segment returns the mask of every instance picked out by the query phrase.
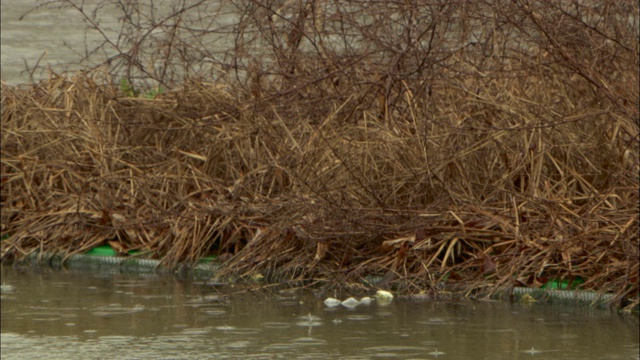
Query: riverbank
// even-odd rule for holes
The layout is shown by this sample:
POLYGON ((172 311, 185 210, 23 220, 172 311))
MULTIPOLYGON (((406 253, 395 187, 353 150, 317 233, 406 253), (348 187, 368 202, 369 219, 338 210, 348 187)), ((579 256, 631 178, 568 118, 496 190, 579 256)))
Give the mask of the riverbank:
MULTIPOLYGON (((295 280, 316 287, 364 290, 363 277, 379 276, 378 284, 406 294, 440 291, 443 282, 466 293, 499 291, 516 286, 536 288, 554 278, 578 284, 580 289, 616 294, 610 305, 638 305, 638 159, 638 84, 627 76, 637 70, 637 40, 623 37, 616 42, 586 26, 580 29, 600 46, 549 33, 547 38, 521 36, 521 42, 494 42, 493 55, 461 38, 456 41, 433 31, 431 41, 442 41, 433 52, 411 39, 402 53, 388 43, 368 40, 379 52, 364 47, 356 53, 329 47, 313 52, 299 43, 288 43, 286 51, 245 62, 244 75, 210 82, 194 77, 169 87, 137 89, 135 81, 121 80, 106 69, 66 76, 51 75, 49 79, 29 86, 2 86, 2 261, 17 260, 37 251, 67 255, 84 253, 105 243, 123 256, 135 251, 168 267, 197 263, 201 258, 215 256, 222 264, 222 273, 243 276, 260 273, 270 281, 295 280), (588 62, 598 57, 608 62, 588 62)), ((502 27, 503 35, 526 26, 538 29, 548 21, 526 9, 517 9, 527 21, 502 27)), ((307 28, 308 36, 320 36, 316 28, 307 28)), ((282 28, 288 38, 297 34, 290 28, 282 28)), ((353 26, 365 36, 369 28, 353 26)))
POLYGON ((291 278, 333 286, 361 286, 360 277, 377 273, 391 285, 403 278, 405 293, 434 289, 444 280, 474 288, 540 285, 546 277, 587 279, 584 288, 617 292, 622 296, 637 293, 637 181, 628 152, 604 158, 593 147, 594 137, 611 143, 602 127, 615 125, 597 116, 590 127, 584 121, 566 123, 544 136, 541 129, 518 130, 458 129, 448 124, 424 138, 416 124, 408 121, 387 122, 369 119, 364 112, 362 122, 350 123, 330 117, 317 124, 293 119, 286 122, 269 108, 244 107, 222 88, 197 83, 155 99, 126 98, 114 87, 99 86, 89 78, 81 76, 72 79, 60 78, 27 88, 3 88, 2 227, 8 238, 2 241, 2 259, 20 257, 37 250, 68 254, 81 253, 106 242, 123 254, 136 249, 170 266, 214 255, 226 260, 226 271, 241 274, 258 272, 273 280, 291 278), (585 167, 599 163, 612 170, 593 173, 585 167), (512 163, 516 171, 496 171, 512 163), (569 143, 578 134, 588 141, 569 143), (440 141, 429 146, 425 141, 440 141))

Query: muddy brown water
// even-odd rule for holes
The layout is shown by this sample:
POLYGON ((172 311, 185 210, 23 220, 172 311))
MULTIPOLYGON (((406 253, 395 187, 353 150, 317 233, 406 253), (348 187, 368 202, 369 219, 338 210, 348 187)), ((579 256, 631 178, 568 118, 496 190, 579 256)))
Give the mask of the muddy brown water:
POLYGON ((134 274, 41 268, 17 268, 2 266, 1 354, 3 359, 31 359, 44 356, 48 359, 193 359, 212 358, 295 359, 638 359, 639 350, 639 317, 583 306, 552 306, 541 304, 511 304, 503 302, 421 302, 394 299, 388 306, 374 302, 350 309, 341 305, 330 309, 310 291, 244 291, 239 287, 222 291, 206 281, 166 275, 134 274))

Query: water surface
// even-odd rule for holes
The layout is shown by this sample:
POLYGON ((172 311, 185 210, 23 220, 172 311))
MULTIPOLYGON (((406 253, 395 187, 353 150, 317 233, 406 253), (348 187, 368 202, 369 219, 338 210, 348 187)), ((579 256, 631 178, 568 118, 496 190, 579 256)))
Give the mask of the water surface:
POLYGON ((173 276, 145 275, 11 268, 2 266, 1 358, 28 359, 45 356, 49 359, 112 358, 174 358, 354 359, 638 359, 639 345, 638 317, 584 307, 549 306, 541 304, 511 304, 500 302, 419 302, 396 299, 386 307, 375 302, 350 309, 343 306, 328 308, 321 298, 308 291, 243 290, 239 287, 221 290, 203 280, 183 279, 173 276))

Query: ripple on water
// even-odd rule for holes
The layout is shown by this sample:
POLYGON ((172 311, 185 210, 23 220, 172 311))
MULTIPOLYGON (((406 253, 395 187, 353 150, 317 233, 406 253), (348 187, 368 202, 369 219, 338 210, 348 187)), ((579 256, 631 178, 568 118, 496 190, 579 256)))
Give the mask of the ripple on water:
POLYGON ((311 327, 320 326, 323 324, 320 317, 309 314, 304 316, 299 316, 298 319, 302 321, 300 321, 296 322, 296 325, 300 326, 311 327))
POLYGON ((369 356, 375 358, 395 358, 406 357, 412 355, 418 356, 425 353, 428 349, 427 348, 411 346, 378 346, 372 347, 365 348, 361 351, 369 356))
POLYGON ((455 322, 448 320, 444 318, 436 317, 432 317, 434 318, 431 318, 426 321, 417 321, 416 323, 428 325, 455 325, 455 322))
POLYGON ((300 302, 295 300, 281 300, 277 302, 279 306, 291 306, 291 307, 300 305, 300 302))
POLYGON ((428 348, 416 346, 396 346, 390 345, 388 346, 381 346, 369 347, 362 349, 362 351, 372 353, 392 352, 396 353, 403 352, 412 352, 416 351, 424 353, 424 352, 428 351, 428 348))
POLYGON ((211 295, 200 296, 194 297, 188 300, 186 304, 203 304, 216 303, 220 303, 225 302, 225 297, 217 294, 209 294, 211 295))
POLYGON ((447 354, 444 352, 438 351, 437 349, 433 351, 428 353, 428 355, 437 357, 443 355, 447 354))
POLYGON ((543 353, 561 351, 559 350, 544 350, 536 349, 533 347, 530 348, 532 349, 519 351, 530 355, 535 355, 543 353))
POLYGON ((120 280, 122 281, 117 281, 114 283, 114 287, 134 288, 139 287, 148 287, 149 285, 148 283, 143 281, 137 280, 120 280))
POLYGON ((106 306, 102 306, 95 308, 95 310, 91 312, 91 315, 104 317, 118 315, 126 315, 144 311, 145 307, 142 305, 136 305, 132 307, 123 307, 118 304, 113 304, 106 306))
POLYGON ((61 319, 60 317, 48 317, 46 318, 31 318, 31 321, 44 322, 50 322, 62 320, 61 319))
POLYGON ((225 300, 225 297, 217 294, 208 294, 210 295, 206 295, 201 298, 205 301, 210 302, 220 302, 225 300))
POLYGON ((137 299, 149 300, 156 299, 171 299, 171 296, 167 295, 134 295, 133 297, 137 299))
POLYGON ((622 348, 624 352, 629 354, 629 359, 633 359, 640 360, 640 355, 639 357, 640 351, 640 347, 639 349, 638 344, 630 344, 622 346, 622 348))
POLYGON ((0 287, 0 292, 5 293, 10 293, 14 291, 15 289, 16 288, 12 285, 8 284, 2 284, 0 287))
POLYGON ((291 343, 297 345, 310 346, 325 345, 327 342, 325 340, 309 337, 302 337, 291 340, 291 343))
POLYGON ((297 347, 289 343, 274 343, 266 346, 261 350, 266 351, 264 352, 278 353, 282 354, 284 352, 293 350, 297 347))
POLYGON ((225 331, 233 331, 237 329, 237 328, 232 326, 224 325, 225 326, 221 326, 215 327, 216 330, 225 331))
POLYGON ((323 323, 319 321, 310 321, 306 320, 308 321, 301 321, 296 323, 297 326, 310 327, 314 327, 323 325, 323 323))
POLYGON ((250 346, 251 344, 251 342, 250 341, 246 341, 242 340, 244 341, 236 341, 225 343, 222 347, 235 349, 246 348, 250 346))
POLYGON ((213 316, 222 316, 227 314, 227 312, 225 309, 217 308, 203 308, 205 309, 200 309, 200 312, 202 312, 208 315, 213 316))
POLYGON ((134 342, 136 338, 135 337, 127 336, 106 335, 104 336, 100 336, 98 339, 103 343, 109 345, 126 345, 134 342))
POLYGON ((209 328, 186 328, 181 331, 181 334, 186 335, 205 335, 211 332, 211 329, 209 328))
POLYGON ((309 312, 309 314, 297 317, 299 320, 316 321, 322 320, 323 319, 319 317, 311 314, 309 312))
POLYGON ((21 335, 16 333, 6 332, 7 333, 3 332, 4 333, 0 333, 0 343, 5 344, 7 343, 5 341, 15 340, 16 339, 21 338, 21 335))
POLYGON ((234 334, 239 335, 253 335, 257 334, 262 331, 260 329, 252 328, 237 328, 236 330, 230 331, 234 334))
POLYGON ((281 322, 266 322, 261 325, 266 328, 277 329, 283 329, 291 327, 291 325, 287 323, 281 322))
POLYGON ((397 358, 401 356, 400 354, 394 353, 386 353, 382 352, 384 353, 380 353, 372 354, 371 353, 370 358, 374 358, 389 359, 397 358))

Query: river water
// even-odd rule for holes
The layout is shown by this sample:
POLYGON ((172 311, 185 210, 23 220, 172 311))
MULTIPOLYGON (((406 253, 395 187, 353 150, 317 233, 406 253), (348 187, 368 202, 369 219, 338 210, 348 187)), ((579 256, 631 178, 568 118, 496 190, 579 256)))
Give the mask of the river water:
POLYGON ((44 356, 48 359, 164 359, 198 358, 235 359, 245 358, 264 359, 523 359, 639 359, 639 317, 579 306, 568 307, 539 304, 512 304, 501 302, 423 302, 396 299, 386 305, 374 302, 350 309, 343 306, 328 308, 321 298, 308 291, 227 288, 223 290, 205 281, 168 275, 143 275, 44 268, 15 268, 2 266, 1 354, 3 359, 31 359, 44 356))

